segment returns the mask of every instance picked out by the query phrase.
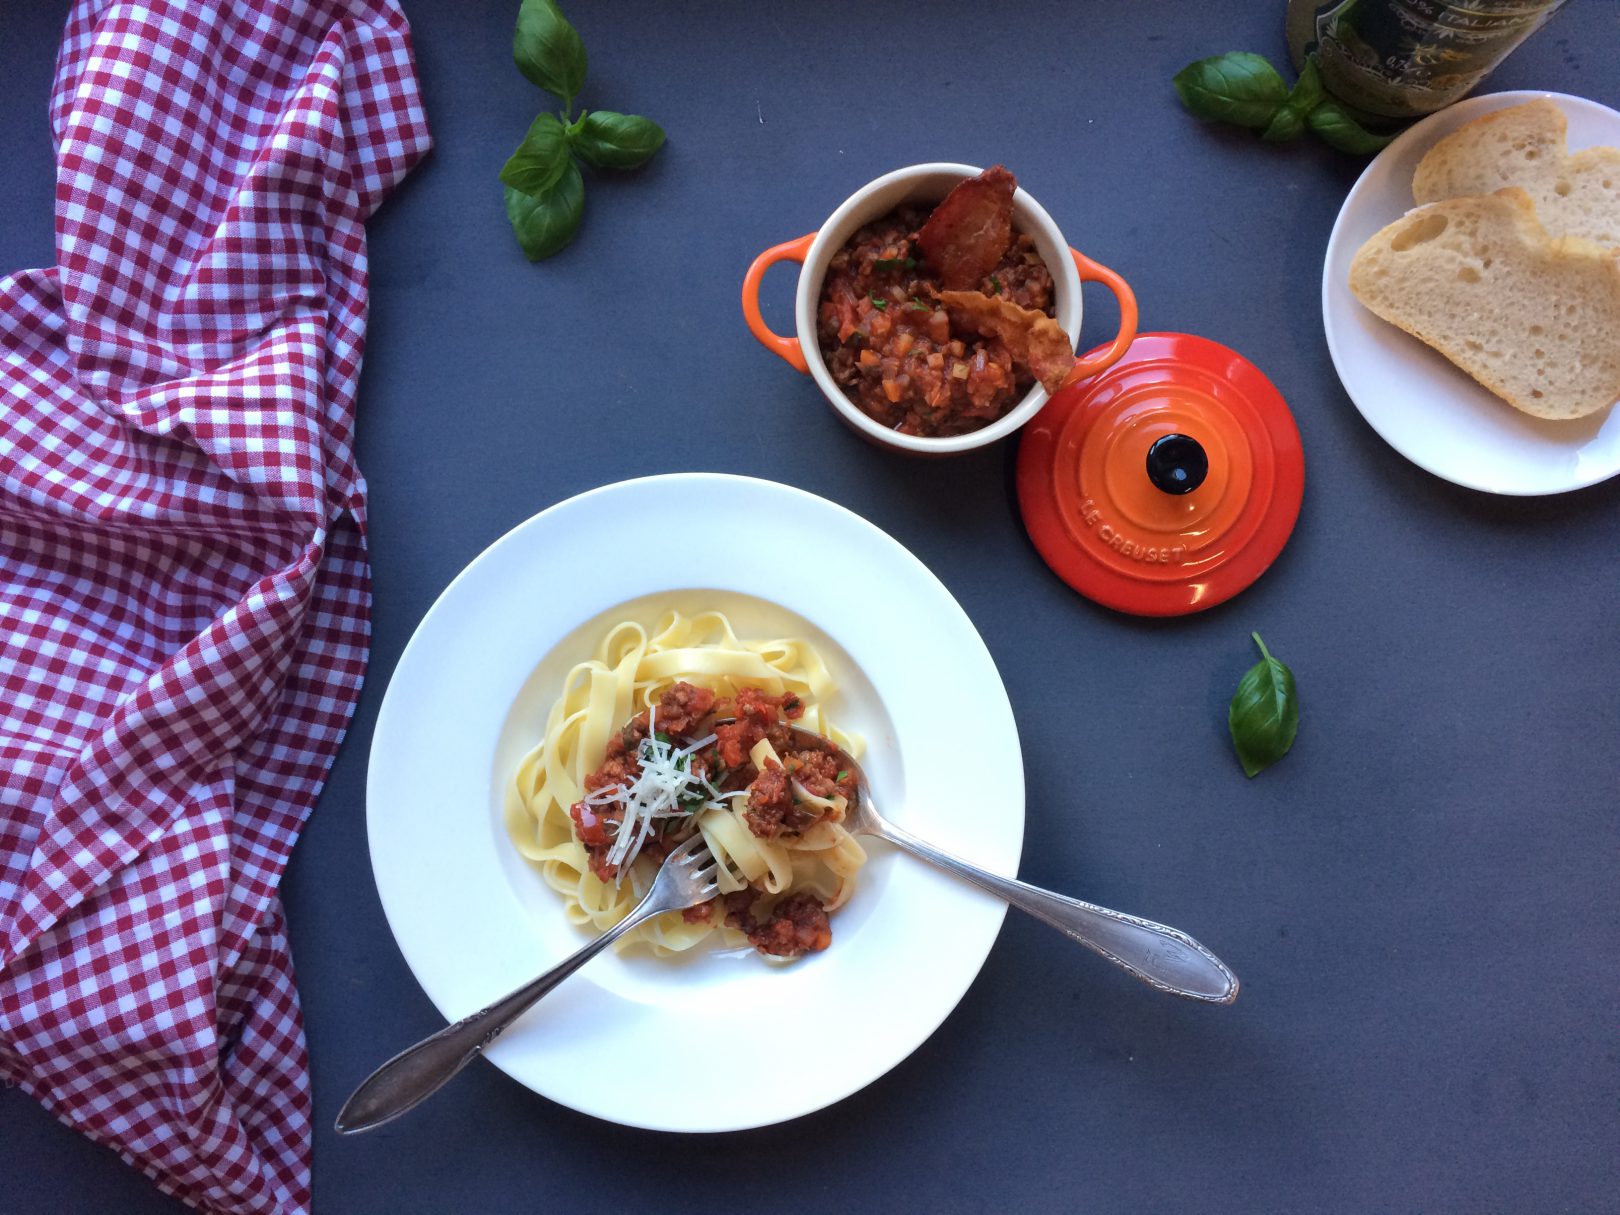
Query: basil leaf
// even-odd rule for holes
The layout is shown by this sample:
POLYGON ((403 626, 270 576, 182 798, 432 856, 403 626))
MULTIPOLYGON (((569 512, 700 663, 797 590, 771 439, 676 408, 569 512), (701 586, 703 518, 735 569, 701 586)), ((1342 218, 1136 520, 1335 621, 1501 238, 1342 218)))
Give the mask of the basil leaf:
POLYGON ((633 169, 647 162, 665 142, 665 133, 659 125, 645 117, 598 110, 584 114, 577 130, 570 129, 568 138, 573 150, 594 167, 624 170, 633 169))
POLYGON ((587 56, 578 33, 562 14, 553 0, 522 0, 515 29, 513 46, 516 65, 530 81, 562 99, 568 108, 582 89, 587 71, 587 56))
POLYGON ((1329 145, 1343 152, 1358 155, 1366 155, 1378 152, 1393 140, 1395 133, 1377 133, 1366 130, 1337 103, 1331 99, 1324 99, 1309 115, 1308 121, 1311 129, 1329 145))
POLYGON ((1257 129, 1265 129, 1289 95, 1288 85, 1264 57, 1249 52, 1232 52, 1191 63, 1173 78, 1173 83, 1186 108, 1198 117, 1217 120, 1257 129))
POLYGON ((1299 711, 1294 677, 1288 667, 1270 655, 1258 633, 1252 633, 1263 657, 1242 678, 1229 706, 1229 728, 1237 754, 1247 776, 1251 778, 1287 754, 1298 732, 1299 711))
POLYGON ((508 160, 500 173, 500 181, 516 190, 537 197, 549 191, 562 177, 569 162, 567 139, 564 126, 555 114, 541 113, 534 121, 521 144, 508 160))
POLYGON ((507 186, 505 193, 506 210, 514 231, 525 253, 532 262, 549 257, 562 249, 571 241, 579 226, 584 204, 583 180, 577 166, 570 158, 561 177, 553 188, 537 198, 507 186))
POLYGON ((1314 52, 1307 57, 1299 77, 1290 92, 1286 104, 1304 118, 1325 98, 1325 94, 1315 53, 1314 52))
POLYGON ((1271 122, 1262 133, 1262 139, 1268 142, 1287 142, 1297 139, 1305 131, 1305 118, 1290 106, 1285 105, 1279 109, 1271 122))
POLYGON ((1321 103, 1325 94, 1314 54, 1306 59, 1304 68, 1284 103, 1262 134, 1263 139, 1270 142, 1284 142, 1296 139, 1304 132, 1309 114, 1321 103))

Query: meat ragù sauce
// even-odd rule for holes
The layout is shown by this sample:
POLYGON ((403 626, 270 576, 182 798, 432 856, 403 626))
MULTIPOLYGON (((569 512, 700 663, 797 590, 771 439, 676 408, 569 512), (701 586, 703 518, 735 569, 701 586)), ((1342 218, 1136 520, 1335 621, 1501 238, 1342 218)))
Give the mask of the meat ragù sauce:
MULTIPOLYGON (((689 757, 690 770, 726 798, 736 797, 749 831, 762 840, 798 835, 822 820, 826 812, 800 799, 794 785, 815 798, 852 800, 856 792, 855 774, 841 770, 826 752, 798 747, 787 724, 803 716, 804 704, 793 694, 772 695, 753 687, 740 688, 735 697, 717 698, 712 691, 680 681, 662 692, 655 713, 642 712, 609 738, 602 763, 584 782, 587 794, 631 786, 641 771, 642 742, 654 736, 685 748, 712 739, 689 757), (755 767, 749 753, 761 740, 769 741, 782 762, 767 760, 764 770, 755 767), (710 728, 716 718, 730 718, 710 728)), ((686 920, 705 923, 719 915, 763 953, 784 958, 824 950, 832 939, 826 908, 812 893, 797 892, 773 901, 751 885, 683 912, 686 920)), ((584 846, 591 871, 602 882, 617 882, 620 867, 608 859, 624 819, 625 805, 617 800, 590 804, 582 800, 569 808, 576 838, 584 846)), ((639 852, 660 861, 698 831, 696 814, 669 819, 647 837, 639 852)))
MULTIPOLYGON (((859 230, 830 260, 818 308, 818 342, 832 377, 856 406, 883 426, 908 435, 940 437, 974 432, 1004 416, 1036 383, 1032 371, 1017 364, 1005 344, 954 321, 938 297, 943 284, 938 268, 926 261, 918 237, 931 214, 922 207, 904 206, 859 230)), ((972 282, 970 288, 1049 316, 1054 316, 1054 279, 1028 235, 1016 232, 990 272, 972 282)))

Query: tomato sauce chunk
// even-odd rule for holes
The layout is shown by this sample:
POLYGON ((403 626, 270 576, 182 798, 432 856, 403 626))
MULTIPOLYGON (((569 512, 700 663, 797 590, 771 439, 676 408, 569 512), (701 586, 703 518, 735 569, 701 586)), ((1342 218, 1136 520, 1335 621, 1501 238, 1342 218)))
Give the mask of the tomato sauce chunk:
POLYGON ((716 699, 714 691, 680 681, 671 686, 661 695, 657 711, 657 725, 661 731, 674 735, 687 735, 713 708, 716 699))
POLYGON ((726 924, 744 932, 751 944, 761 952, 777 957, 795 957, 824 950, 830 945, 832 937, 828 915, 820 901, 812 894, 805 892, 794 893, 779 901, 764 920, 756 921, 752 915, 752 907, 758 895, 751 888, 723 896, 726 924))
POLYGON ((798 750, 787 753, 783 758, 789 775, 813 796, 828 799, 841 795, 850 801, 854 792, 854 777, 849 771, 840 771, 837 761, 825 751, 813 750, 798 750))
POLYGON ((775 739, 785 738, 785 733, 777 729, 780 719, 797 720, 804 715, 804 703, 795 693, 773 696, 756 687, 746 687, 739 690, 732 706, 735 720, 715 727, 721 762, 729 768, 739 768, 749 762, 749 753, 758 742, 768 737, 775 739))
POLYGON ((584 802, 577 802, 570 809, 570 816, 574 822, 575 834, 585 848, 590 871, 602 882, 612 882, 617 878, 618 866, 607 862, 606 857, 613 843, 609 830, 610 826, 616 831, 622 821, 623 809, 618 805, 592 807, 584 802))
POLYGON ((806 953, 823 951, 830 945, 832 939, 828 915, 820 902, 811 893, 801 892, 790 895, 778 902, 766 920, 750 924, 744 929, 751 944, 763 953, 781 957, 796 957, 806 953))

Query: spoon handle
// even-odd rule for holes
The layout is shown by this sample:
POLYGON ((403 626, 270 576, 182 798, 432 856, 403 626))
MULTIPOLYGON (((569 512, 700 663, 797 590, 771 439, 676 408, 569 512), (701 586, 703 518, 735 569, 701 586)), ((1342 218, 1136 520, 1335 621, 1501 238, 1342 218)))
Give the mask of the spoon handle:
POLYGON ((1180 930, 1048 891, 1017 880, 1001 877, 941 850, 883 819, 876 834, 939 868, 976 885, 1054 927, 1160 991, 1208 1003, 1227 1004, 1236 999, 1240 983, 1232 971, 1204 946, 1180 930))
POLYGON ((352 1094, 337 1117, 335 1128, 340 1134, 351 1134, 375 1128, 409 1111, 439 1089, 482 1052, 524 1012, 616 939, 667 907, 653 903, 650 895, 629 916, 540 976, 493 1003, 405 1049, 375 1070, 352 1094))

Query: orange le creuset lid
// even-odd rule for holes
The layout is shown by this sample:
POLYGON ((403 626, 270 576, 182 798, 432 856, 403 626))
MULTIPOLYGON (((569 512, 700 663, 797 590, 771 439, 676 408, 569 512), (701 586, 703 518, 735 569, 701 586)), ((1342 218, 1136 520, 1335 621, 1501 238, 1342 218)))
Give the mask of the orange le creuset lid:
POLYGON ((1123 357, 1103 373, 1062 388, 1024 429, 1018 454, 1017 488, 1024 523, 1041 556, 1068 585, 1104 606, 1139 615, 1170 616, 1205 610, 1238 594, 1266 571, 1283 548, 1297 519, 1303 493, 1304 463, 1299 432, 1282 396, 1261 371, 1233 350, 1207 339, 1185 334, 1140 334, 1123 357))

